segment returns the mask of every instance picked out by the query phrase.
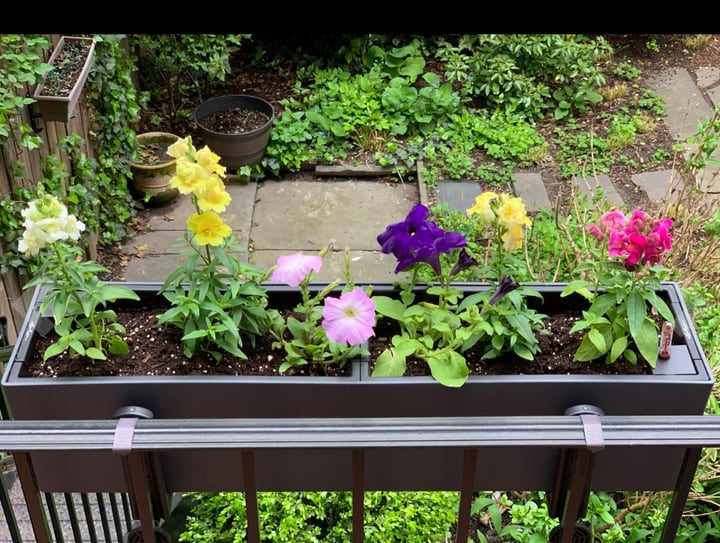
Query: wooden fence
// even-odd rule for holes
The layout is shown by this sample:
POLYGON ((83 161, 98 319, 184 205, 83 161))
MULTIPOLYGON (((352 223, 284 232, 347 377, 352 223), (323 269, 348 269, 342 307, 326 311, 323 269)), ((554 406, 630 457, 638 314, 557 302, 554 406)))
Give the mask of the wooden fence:
MULTIPOLYGON (((95 156, 89 137, 91 118, 81 96, 75 116, 67 122, 47 121, 37 114, 32 104, 23 108, 13 124, 31 126, 43 142, 38 149, 29 150, 21 146, 14 137, 10 137, 6 144, 0 144, 0 199, 13 192, 15 188, 22 187, 29 188, 36 187, 42 178, 42 164, 47 157, 56 153, 70 170, 66 154, 58 150, 58 143, 64 138, 72 134, 80 134, 85 142, 84 154, 90 158, 95 156)), ((0 274, 0 347, 5 342, 13 345, 25 316, 32 292, 23 293, 22 286, 25 281, 15 271, 0 274)), ((55 47, 62 36, 58 34, 45 35, 55 47)), ((34 89, 25 85, 24 96, 31 96, 34 89)), ((47 60, 53 50, 44 51, 44 59, 47 60)), ((0 242, 0 251, 5 251, 0 242)))

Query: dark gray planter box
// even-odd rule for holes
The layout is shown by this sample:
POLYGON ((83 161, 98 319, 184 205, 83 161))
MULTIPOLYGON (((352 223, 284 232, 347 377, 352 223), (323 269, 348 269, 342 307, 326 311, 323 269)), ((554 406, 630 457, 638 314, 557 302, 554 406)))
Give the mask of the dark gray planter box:
MULTIPOLYGON (((265 418, 525 416, 563 415, 569 407, 587 403, 600 408, 607 415, 702 415, 715 382, 676 283, 666 283, 662 294, 675 312, 677 340, 668 361, 659 360, 654 375, 531 375, 471 376, 462 388, 445 388, 430 377, 370 378, 367 360, 354 361, 351 377, 190 377, 24 378, 19 374, 36 330, 50 329, 36 309, 29 312, 2 379, 2 387, 14 418, 27 420, 110 419, 118 408, 135 405, 151 410, 155 418, 170 419, 198 418, 265 418)), ((463 449, 403 449, 379 448, 365 451, 366 488, 381 490, 425 490, 458 489, 462 474, 463 449)), ((285 450, 281 448, 255 452, 258 490, 351 490, 350 452, 334 450, 285 450)), ((594 490, 673 490, 684 450, 669 447, 654 449, 651 456, 642 448, 603 451, 596 454, 594 490)), ((32 453, 40 489, 53 492, 125 491, 125 484, 120 458, 88 454, 32 453)), ((556 474, 559 451, 546 447, 530 449, 481 449, 476 488, 515 490, 552 490, 556 474)), ((162 471, 169 492, 196 490, 243 490, 237 452, 204 450, 160 454, 162 471)), ((580 298, 560 299, 562 284, 533 285, 545 296, 541 311, 548 313, 585 302, 580 298)), ((144 296, 155 296, 158 283, 129 284, 144 296)), ((392 285, 374 285, 375 294, 389 293, 392 285)), ((271 300, 285 294, 281 287, 271 286, 271 300)), ((487 288, 485 284, 464 284, 466 292, 487 288)), ((38 308, 38 291, 30 308, 38 308)))
POLYGON ((47 93, 45 87, 45 82, 39 83, 31 97, 37 102, 37 108, 44 120, 49 121, 68 122, 74 114, 84 86, 92 66, 94 57, 95 41, 91 38, 62 36, 55 48, 48 61, 49 65, 56 65, 58 56, 62 53, 66 44, 73 44, 86 41, 89 45, 89 51, 85 63, 69 93, 65 97, 47 93))

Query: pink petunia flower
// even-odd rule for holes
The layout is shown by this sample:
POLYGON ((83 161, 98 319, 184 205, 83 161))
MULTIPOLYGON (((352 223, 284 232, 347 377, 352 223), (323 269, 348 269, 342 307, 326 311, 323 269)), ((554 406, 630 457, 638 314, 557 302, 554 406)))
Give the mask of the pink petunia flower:
POLYGON ((304 255, 301 251, 290 255, 283 255, 278 258, 277 265, 270 278, 270 281, 284 283, 292 287, 296 287, 312 272, 318 273, 322 265, 322 256, 316 256, 304 255))
POLYGON ((351 345, 359 345, 374 335, 375 315, 375 302, 361 289, 357 288, 350 291, 344 292, 339 298, 329 297, 325 299, 322 326, 326 333, 328 339, 337 343, 342 343, 346 342, 351 345))

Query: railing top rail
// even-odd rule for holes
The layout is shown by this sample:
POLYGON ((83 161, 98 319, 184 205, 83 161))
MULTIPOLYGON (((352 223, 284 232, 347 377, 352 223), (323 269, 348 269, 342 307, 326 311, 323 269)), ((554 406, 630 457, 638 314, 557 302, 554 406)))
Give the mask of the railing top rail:
MULTIPOLYGON (((587 444, 586 428, 578 416, 516 417, 340 418, 314 419, 138 419, 132 435, 132 451, 160 451, 206 449, 338 448, 413 447, 460 447, 464 448, 511 447, 584 448, 587 444)), ((598 416, 605 447, 720 447, 720 416, 598 416)), ((23 452, 48 451, 113 450, 118 420, 76 420, 56 421, 0 420, 0 450, 23 452)))

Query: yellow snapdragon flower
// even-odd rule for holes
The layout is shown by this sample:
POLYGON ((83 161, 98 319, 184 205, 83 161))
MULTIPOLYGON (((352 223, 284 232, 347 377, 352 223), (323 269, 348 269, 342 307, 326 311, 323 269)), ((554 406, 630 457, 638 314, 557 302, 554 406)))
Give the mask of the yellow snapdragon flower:
POLYGON ((206 146, 197 151, 196 156, 197 163, 208 172, 220 176, 224 176, 226 172, 226 168, 219 163, 220 157, 209 149, 210 148, 206 146))
POLYGON ((210 175, 205 180, 203 186, 198 188, 195 192, 199 209, 203 211, 214 211, 218 213, 223 213, 231 200, 231 196, 227 191, 223 182, 215 175, 210 175))
POLYGON ((503 225, 509 228, 515 225, 524 225, 529 227, 531 225, 531 221, 526 213, 525 205, 520 197, 509 197, 504 195, 499 199, 500 203, 497 210, 498 218, 503 225))
POLYGON ((185 138, 179 139, 168 147, 167 152, 168 155, 174 158, 179 159, 182 157, 187 158, 189 153, 191 158, 195 156, 195 149, 191 141, 191 137, 189 136, 185 138))
POLYGON ((194 233, 197 244, 201 246, 207 245, 218 246, 222 244, 225 238, 232 234, 232 229, 223 220, 218 214, 213 211, 205 211, 201 213, 194 213, 187 219, 187 228, 194 233))
POLYGON ((492 201, 496 199, 498 195, 494 192, 490 191, 486 191, 477 196, 476 197, 474 205, 466 210, 467 215, 478 214, 483 220, 492 221, 495 219, 495 214, 491 206, 492 201))

